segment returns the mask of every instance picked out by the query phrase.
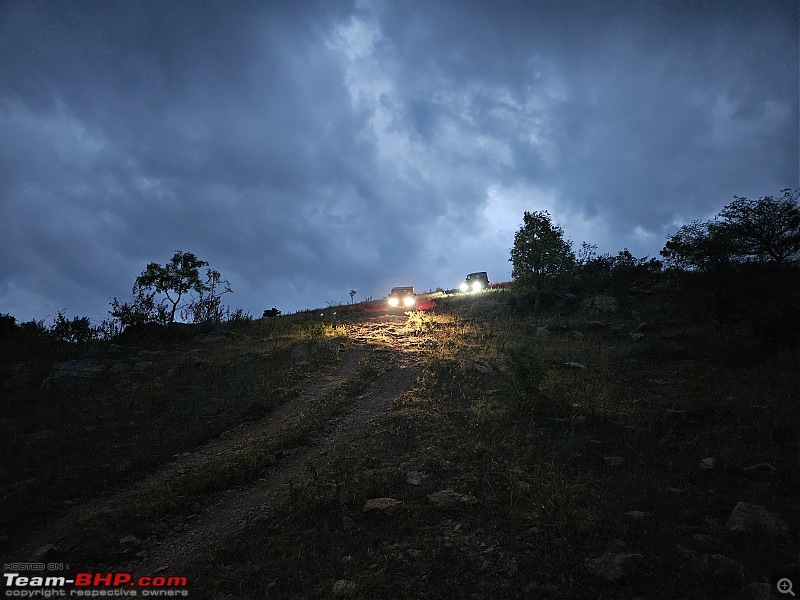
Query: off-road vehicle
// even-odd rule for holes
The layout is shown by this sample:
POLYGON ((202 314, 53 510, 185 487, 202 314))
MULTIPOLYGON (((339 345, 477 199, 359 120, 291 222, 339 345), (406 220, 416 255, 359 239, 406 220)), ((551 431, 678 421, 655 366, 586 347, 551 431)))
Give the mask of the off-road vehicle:
POLYGON ((416 302, 414 287, 393 287, 388 297, 388 304, 390 308, 395 308, 400 307, 409 308, 413 307, 416 302))
POLYGON ((459 289, 463 292, 477 291, 489 288, 489 281, 487 272, 474 272, 466 276, 465 281, 461 284, 459 289))

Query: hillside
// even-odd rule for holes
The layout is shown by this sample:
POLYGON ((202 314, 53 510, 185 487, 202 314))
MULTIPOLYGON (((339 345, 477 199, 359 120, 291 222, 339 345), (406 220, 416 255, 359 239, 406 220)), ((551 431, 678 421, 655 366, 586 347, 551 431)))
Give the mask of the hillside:
POLYGON ((750 309, 721 320, 706 289, 688 279, 582 295, 558 294, 538 313, 527 313, 509 289, 474 294, 437 295, 433 310, 390 314, 360 305, 204 329, 191 326, 125 332, 116 342, 58 348, 22 337, 10 338, 2 357, 3 418, 0 505, 0 549, 6 562, 63 562, 67 571, 187 576, 190 598, 768 598, 771 575, 800 569, 796 553, 800 523, 800 446, 795 426, 800 416, 797 345, 768 319, 749 319, 750 309))

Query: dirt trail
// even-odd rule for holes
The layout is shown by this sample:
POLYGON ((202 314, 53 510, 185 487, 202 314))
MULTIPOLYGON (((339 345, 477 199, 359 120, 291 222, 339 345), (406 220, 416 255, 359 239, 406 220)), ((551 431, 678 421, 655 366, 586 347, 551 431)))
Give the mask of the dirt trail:
MULTIPOLYGON (((345 351, 335 373, 324 378, 278 414, 273 414, 255 429, 259 432, 279 426, 282 418, 318 398, 338 382, 342 383, 355 372, 361 360, 373 351, 368 345, 380 341, 385 348, 387 340, 398 346, 386 360, 386 370, 359 399, 356 405, 341 417, 327 433, 299 452, 285 460, 254 485, 228 490, 221 499, 184 522, 177 525, 169 537, 146 544, 147 558, 119 567, 143 575, 168 569, 175 573, 186 560, 197 555, 198 551, 212 543, 235 536, 256 517, 288 499, 290 481, 297 481, 307 470, 308 464, 323 470, 337 451, 359 435, 367 431, 371 422, 386 409, 393 400, 412 387, 421 371, 417 356, 405 342, 402 330, 406 318, 395 316, 372 317, 367 323, 348 325, 348 337, 355 341, 354 347, 345 351)), ((225 445, 242 443, 250 431, 239 433, 225 445)))
MULTIPOLYGON (((375 354, 377 348, 385 370, 344 414, 323 434, 304 447, 285 457, 255 483, 230 489, 216 496, 189 517, 173 517, 157 524, 158 535, 141 541, 135 550, 146 552, 146 556, 107 566, 147 576, 168 569, 173 572, 208 545, 234 536, 259 515, 288 499, 289 481, 297 481, 306 471, 309 464, 320 470, 351 440, 368 431, 371 422, 386 409, 393 400, 412 387, 421 371, 419 363, 419 342, 409 338, 404 330, 406 319, 403 315, 382 315, 343 325, 352 343, 343 349, 338 363, 316 374, 303 385, 299 395, 258 421, 243 425, 193 451, 179 455, 155 473, 123 490, 90 503, 94 509, 110 506, 150 482, 170 480, 183 473, 202 466, 210 459, 247 446, 250 441, 281 428, 291 418, 353 377, 364 359, 375 354)), ((42 545, 64 539, 76 522, 72 511, 26 541, 22 555, 29 556, 42 545)), ((120 531, 120 538, 130 532, 120 531)))

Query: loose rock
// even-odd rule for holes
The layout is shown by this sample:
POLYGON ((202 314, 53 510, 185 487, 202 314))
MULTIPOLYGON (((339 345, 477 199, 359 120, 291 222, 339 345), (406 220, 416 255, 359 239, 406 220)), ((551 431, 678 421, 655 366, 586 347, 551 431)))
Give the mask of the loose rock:
POLYGON ((51 562, 57 560, 61 556, 61 552, 52 544, 47 544, 47 545, 40 547, 33 555, 34 562, 51 562))
POLYGON ((777 472, 777 470, 771 463, 763 462, 741 469, 742 474, 749 477, 767 479, 773 477, 777 472))
POLYGON ((421 485, 422 481, 421 477, 418 471, 409 471, 406 475, 406 482, 412 485, 416 486, 421 485))
POLYGON ((606 554, 598 559, 587 559, 587 570, 593 574, 608 581, 612 581, 632 574, 638 566, 643 558, 642 554, 606 554))
POLYGON ((364 513, 373 512, 379 512, 389 514, 394 513, 402 504, 402 502, 392 498, 385 497, 381 498, 376 498, 367 500, 362 510, 364 513))
POLYGON ((566 362, 562 365, 567 368, 571 368, 581 370, 587 370, 587 366, 581 363, 575 362, 566 362))
POLYGON ((437 507, 451 507, 462 504, 470 505, 478 502, 478 499, 473 496, 456 492, 452 489, 445 489, 428 495, 428 500, 437 507))
POLYGON ((643 511, 633 510, 631 511, 626 511, 625 515, 635 520, 643 520, 651 514, 643 511))
POLYGON ((78 378, 83 379, 95 378, 101 375, 104 369, 102 365, 93 360, 72 360, 54 365, 48 377, 42 382, 42 389, 49 389, 54 383, 64 379, 78 378))
POLYGON ((472 364, 473 369, 478 372, 485 374, 489 374, 493 373, 493 369, 489 363, 485 361, 474 361, 472 364))
POLYGON ((355 581, 351 580, 346 580, 338 580, 333 584, 332 591, 332 595, 335 597, 343 598, 356 596, 357 587, 355 581))

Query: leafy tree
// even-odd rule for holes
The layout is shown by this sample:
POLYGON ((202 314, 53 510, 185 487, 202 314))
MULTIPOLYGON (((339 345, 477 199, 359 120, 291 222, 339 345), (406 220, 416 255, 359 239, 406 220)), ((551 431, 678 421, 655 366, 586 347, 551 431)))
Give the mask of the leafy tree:
POLYGON ((581 248, 578 252, 577 259, 577 266, 585 266, 593 262, 597 257, 597 245, 584 241, 581 243, 581 248))
POLYGON ((209 264, 197 258, 193 253, 177 251, 169 262, 162 266, 152 261, 136 279, 132 289, 134 296, 130 302, 121 302, 115 297, 111 303, 111 316, 120 322, 123 327, 148 323, 155 323, 166 325, 174 322, 177 309, 182 308, 182 317, 193 322, 221 322, 224 314, 220 299, 221 295, 232 291, 227 280, 223 280, 219 272, 207 268, 205 281, 201 278, 200 269, 209 264))
POLYGON ((163 305, 156 306, 154 298, 156 292, 145 293, 142 289, 137 289, 134 285, 134 298, 129 302, 120 302, 115 296, 111 302, 111 310, 109 311, 112 318, 120 323, 123 328, 150 323, 166 324, 168 317, 166 309, 163 305))
POLYGON ((770 261, 778 263, 800 257, 800 190, 782 189, 783 197, 779 199, 769 196, 755 200, 734 196, 734 201, 723 209, 720 214, 724 222, 723 226, 735 242, 739 254, 746 258, 754 258, 760 261, 770 261))
POLYGON ((163 266, 154 262, 149 263, 145 269, 136 280, 134 286, 134 293, 140 293, 145 294, 154 292, 163 295, 162 304, 167 301, 170 305, 167 323, 174 322, 176 312, 181 299, 187 294, 193 290, 200 294, 207 289, 200 277, 199 269, 209 264, 197 258, 193 253, 177 251, 169 262, 163 266))
POLYGON ((221 304, 221 295, 232 292, 229 282, 222 279, 219 272, 208 268, 206 274, 206 280, 198 291, 198 297, 189 302, 182 312, 183 317, 195 323, 217 324, 223 321, 225 313, 221 304))
POLYGON ((350 301, 352 305, 354 302, 354 298, 357 293, 357 290, 351 289, 349 293, 350 297, 350 301))
POLYGON ((725 265, 729 265, 736 261, 736 244, 729 231, 717 221, 702 221, 696 220, 688 225, 684 225, 674 235, 669 238, 664 247, 660 252, 667 266, 685 270, 697 270, 705 272, 714 271, 725 265))
POLYGON ((0 314, 0 338, 9 337, 16 334, 17 330, 16 319, 13 315, 9 314, 0 314))
POLYGON ((515 234, 514 245, 511 250, 512 276, 520 290, 524 293, 533 292, 535 301, 535 310, 539 308, 542 292, 551 287, 573 271, 576 260, 569 241, 565 240, 563 229, 552 221, 550 214, 546 211, 524 212, 523 224, 515 234))
POLYGON ((72 320, 68 320, 63 313, 59 311, 50 330, 50 335, 57 340, 77 344, 84 344, 92 340, 96 337, 96 331, 91 325, 89 317, 73 317, 72 320))
POLYGON ((750 261, 781 263, 798 259, 800 255, 800 190, 783 189, 783 198, 766 197, 755 200, 734 196, 734 201, 723 208, 714 221, 694 221, 690 224, 682 226, 679 231, 669 238, 661 253, 669 266, 690 270, 713 271, 723 266, 750 261))

